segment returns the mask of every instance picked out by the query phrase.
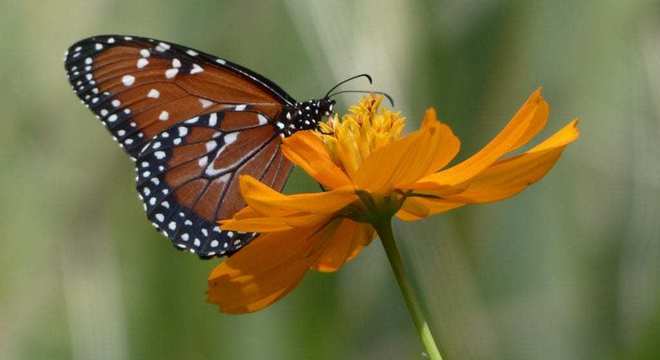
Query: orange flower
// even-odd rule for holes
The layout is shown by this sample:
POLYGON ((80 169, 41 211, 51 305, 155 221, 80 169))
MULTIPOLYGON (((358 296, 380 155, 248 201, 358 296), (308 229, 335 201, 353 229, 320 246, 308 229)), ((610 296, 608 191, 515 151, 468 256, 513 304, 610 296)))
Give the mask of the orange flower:
POLYGON ((283 150, 287 157, 317 180, 326 191, 318 193, 283 195, 250 177, 241 177, 241 190, 247 206, 232 219, 220 222, 224 229, 262 233, 253 242, 214 269, 209 278, 208 299, 226 313, 239 313, 255 311, 270 305, 293 289, 309 269, 326 272, 336 271, 346 262, 352 259, 373 239, 374 228, 394 215, 409 222, 465 205, 497 201, 513 196, 541 178, 552 168, 566 146, 579 138, 576 119, 540 144, 519 155, 506 156, 529 142, 546 124, 549 108, 538 89, 533 93, 503 130, 481 150, 466 160, 443 170, 459 151, 460 142, 449 127, 438 120, 434 108, 427 109, 420 129, 404 137, 400 136, 406 120, 398 113, 380 109, 381 97, 367 96, 340 120, 336 116, 321 126, 320 132, 302 131, 284 140, 283 150))

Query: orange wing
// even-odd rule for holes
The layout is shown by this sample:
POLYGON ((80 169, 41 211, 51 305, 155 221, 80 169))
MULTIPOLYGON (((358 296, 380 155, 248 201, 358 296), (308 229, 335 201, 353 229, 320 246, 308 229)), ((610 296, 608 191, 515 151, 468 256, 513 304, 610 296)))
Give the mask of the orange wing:
POLYGON ((228 61, 188 48, 151 39, 117 36, 100 36, 83 40, 73 45, 68 53, 65 65, 70 82, 79 98, 95 113, 129 155, 136 157, 142 147, 155 135, 182 121, 199 115, 236 107, 243 110, 247 107, 265 115, 270 119, 275 119, 281 111, 283 106, 294 101, 284 91, 263 77, 228 61))

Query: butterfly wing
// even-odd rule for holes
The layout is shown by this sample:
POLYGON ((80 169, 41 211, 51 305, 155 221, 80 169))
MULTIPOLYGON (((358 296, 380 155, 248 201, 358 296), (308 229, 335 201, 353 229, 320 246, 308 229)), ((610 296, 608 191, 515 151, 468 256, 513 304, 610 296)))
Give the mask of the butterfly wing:
POLYGON ((250 175, 275 188, 282 189, 292 165, 282 154, 280 137, 274 134, 267 118, 261 113, 231 109, 200 116, 188 120, 157 135, 140 154, 137 163, 137 189, 148 217, 156 228, 173 241, 174 245, 181 249, 188 249, 203 257, 220 256, 233 253, 250 241, 255 234, 223 231, 216 224, 216 220, 230 217, 244 206, 239 190, 238 176, 250 175))
POLYGON ((186 119, 234 106, 248 106, 273 118, 282 111, 282 105, 292 103, 293 99, 277 86, 262 76, 223 59, 192 49, 158 40, 129 36, 108 35, 84 39, 71 46, 66 57, 65 66, 69 80, 79 98, 98 116, 114 137, 130 156, 136 157, 142 147, 155 135, 186 119))
POLYGON ((238 175, 247 174, 262 179, 280 191, 292 166, 280 152, 281 141, 272 126, 285 105, 296 102, 279 87, 264 77, 229 61, 199 51, 163 41, 132 36, 108 35, 84 39, 71 46, 66 55, 65 66, 70 83, 83 103, 94 112, 136 164, 139 196, 143 199, 148 217, 178 248, 191 250, 203 257, 230 254, 248 242, 254 235, 220 230, 215 224, 217 220, 229 217, 244 205, 238 190, 238 175))

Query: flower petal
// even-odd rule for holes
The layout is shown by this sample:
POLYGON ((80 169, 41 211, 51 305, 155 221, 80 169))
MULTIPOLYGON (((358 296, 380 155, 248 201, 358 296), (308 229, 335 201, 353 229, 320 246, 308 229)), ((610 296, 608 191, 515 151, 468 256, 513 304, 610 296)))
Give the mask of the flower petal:
POLYGON ((456 186, 469 180, 490 166, 507 153, 525 144, 544 127, 547 120, 549 106, 542 97, 540 89, 533 93, 517 113, 502 131, 488 144, 481 150, 466 160, 450 168, 431 175, 427 176, 408 188, 413 189, 436 189, 440 186, 456 186))
POLYGON ((245 218, 241 219, 233 218, 219 221, 218 223, 223 230, 227 230, 247 232, 254 232, 263 233, 284 231, 291 230, 292 226, 285 222, 283 218, 263 217, 255 217, 253 218, 245 218))
POLYGON ((465 205, 463 202, 454 202, 442 199, 436 199, 417 197, 409 197, 404 202, 401 208, 396 215, 398 218, 404 221, 417 221, 434 214, 445 212, 465 205))
POLYGON ((306 172, 324 186, 325 188, 332 189, 351 184, 350 180, 344 172, 334 163, 321 139, 311 131, 300 131, 295 134, 283 140, 282 150, 285 156, 295 164, 299 166, 306 172))
POLYGON ((246 232, 254 232, 261 233, 285 231, 290 230, 296 227, 303 227, 314 226, 318 224, 327 223, 333 215, 319 214, 295 213, 285 216, 274 216, 272 217, 260 215, 252 218, 244 218, 240 219, 236 218, 221 220, 218 223, 223 230, 230 230, 246 232))
POLYGON ((499 161, 473 179, 465 190, 457 194, 445 197, 449 201, 453 201, 469 203, 480 203, 501 200, 512 196, 523 190, 528 186, 540 180, 554 165, 559 158, 566 146, 576 140, 579 136, 576 119, 562 129, 540 144, 523 154, 499 161))
POLYGON ((309 253, 319 243, 319 227, 313 228, 297 229, 286 232, 263 234, 256 238, 243 249, 225 261, 214 269, 209 276, 208 283, 208 301, 215 304, 219 305, 221 311, 228 313, 239 313, 254 312, 272 304, 292 290, 299 283, 310 266, 317 259, 309 253))
POLYGON ((361 250, 365 246, 370 242, 373 237, 373 231, 369 225, 358 223, 348 219, 340 219, 338 226, 330 239, 329 238, 321 251, 319 259, 311 268, 323 272, 332 272, 336 271, 347 261, 355 257, 361 250))
POLYGON ((438 120, 436 111, 433 107, 426 110, 422 123, 422 128, 425 129, 435 128, 438 133, 439 138, 435 141, 439 151, 432 151, 433 159, 429 165, 428 171, 423 174, 426 175, 431 172, 438 171, 447 165, 456 155, 460 149, 460 141, 454 134, 450 127, 438 120))
POLYGON ((295 213, 318 214, 331 214, 336 212, 357 199, 355 192, 351 185, 324 192, 289 195, 285 195, 276 191, 252 177, 248 176, 241 176, 240 181, 241 192, 245 201, 253 210, 265 216, 274 217, 284 217, 295 213))
POLYGON ((422 177, 446 165, 456 154, 460 146, 459 141, 448 126, 437 121, 434 109, 428 109, 421 129, 402 139, 395 141, 376 150, 365 160, 355 177, 354 181, 358 187, 374 193, 385 193, 390 191, 399 184, 413 183, 422 177))

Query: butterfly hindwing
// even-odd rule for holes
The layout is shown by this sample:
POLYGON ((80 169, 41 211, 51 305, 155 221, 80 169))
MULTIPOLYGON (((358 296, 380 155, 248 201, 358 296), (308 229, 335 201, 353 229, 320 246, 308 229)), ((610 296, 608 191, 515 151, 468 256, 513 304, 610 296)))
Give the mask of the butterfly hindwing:
POLYGON ((245 110, 239 112, 234 109, 202 115, 185 121, 159 134, 141 152, 136 163, 138 193, 143 202, 149 219, 158 230, 171 239, 177 248, 190 250, 204 257, 228 255, 238 250, 253 238, 253 234, 220 230, 215 220, 229 217, 244 206, 238 187, 238 178, 242 175, 250 175, 276 188, 281 188, 292 166, 283 156, 279 148, 281 144, 280 137, 272 134, 268 120, 263 114, 245 110))

